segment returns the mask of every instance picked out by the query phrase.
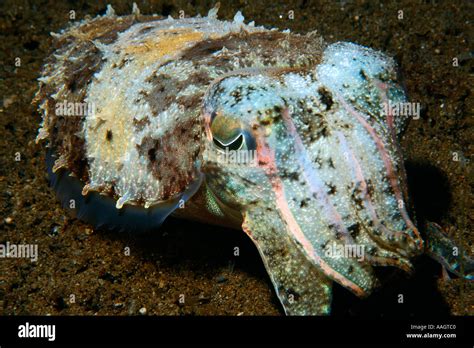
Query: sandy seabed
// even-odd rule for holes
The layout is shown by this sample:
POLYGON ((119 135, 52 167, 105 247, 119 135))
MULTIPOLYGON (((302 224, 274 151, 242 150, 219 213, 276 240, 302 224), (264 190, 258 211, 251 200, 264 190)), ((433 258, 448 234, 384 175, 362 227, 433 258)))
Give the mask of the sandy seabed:
MULTIPOLYGON (((105 13, 106 4, 111 2, 118 15, 131 13, 131 2, 123 1, 62 1, 6 1, 0 5, 0 133, 0 242, 38 244, 39 258, 36 263, 25 259, 0 259, 0 315, 74 315, 138 315, 143 313, 158 315, 281 315, 282 311, 257 251, 243 232, 171 219, 154 235, 140 236, 118 235, 103 231, 94 231, 87 225, 72 218, 61 208, 47 182, 43 148, 34 143, 41 116, 31 104, 43 60, 50 52, 52 38, 49 34, 67 26, 71 9, 75 11, 77 19, 105 13), (241 254, 236 258, 232 252, 237 245, 241 254)), ((411 121, 402 140, 411 194, 419 227, 422 231, 425 221, 434 221, 443 226, 452 238, 472 255, 473 197, 473 112, 472 77, 473 71, 472 26, 474 3, 466 1, 407 1, 379 4, 374 1, 285 2, 241 1, 229 3, 222 1, 218 18, 231 20, 237 10, 241 10, 248 22, 303 33, 316 29, 328 42, 351 41, 383 51, 394 57, 401 67, 410 100, 421 104, 420 119, 411 121), (288 11, 294 11, 294 20, 288 19, 288 11), (459 64, 453 66, 454 57, 459 64)), ((340 316, 403 317, 413 314, 441 314, 474 315, 474 284, 456 277, 447 282, 441 278, 441 267, 425 255, 415 260, 416 271, 411 277, 388 269, 380 270, 384 285, 367 299, 361 300, 339 286, 334 286, 333 315, 340 316), (398 304, 398 294, 404 294, 405 304, 398 304)), ((206 14, 214 2, 162 1, 137 1, 141 12, 177 16, 181 9, 187 15, 206 14)))

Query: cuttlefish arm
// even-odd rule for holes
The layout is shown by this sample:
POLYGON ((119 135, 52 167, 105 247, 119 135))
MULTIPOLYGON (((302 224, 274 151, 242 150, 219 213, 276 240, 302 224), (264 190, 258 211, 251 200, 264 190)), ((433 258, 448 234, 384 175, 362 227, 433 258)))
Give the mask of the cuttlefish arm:
POLYGON ((326 315, 330 313, 331 303, 332 281, 314 266, 307 258, 294 241, 287 233, 285 227, 278 217, 272 215, 276 213, 255 206, 254 209, 245 212, 242 228, 255 244, 259 252, 279 298, 287 315, 326 315))
POLYGON ((457 245, 450 239, 439 225, 433 222, 428 222, 427 225, 425 240, 425 253, 440 263, 444 268, 458 276, 470 280, 474 280, 474 260, 470 257, 457 245))

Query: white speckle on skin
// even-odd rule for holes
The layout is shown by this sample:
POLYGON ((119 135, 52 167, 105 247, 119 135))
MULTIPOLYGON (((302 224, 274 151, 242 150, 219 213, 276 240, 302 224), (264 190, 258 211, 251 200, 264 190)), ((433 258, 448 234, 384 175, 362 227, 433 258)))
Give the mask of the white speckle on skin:
POLYGON ((240 11, 238 11, 235 15, 233 19, 236 24, 243 24, 245 18, 244 17, 240 11))

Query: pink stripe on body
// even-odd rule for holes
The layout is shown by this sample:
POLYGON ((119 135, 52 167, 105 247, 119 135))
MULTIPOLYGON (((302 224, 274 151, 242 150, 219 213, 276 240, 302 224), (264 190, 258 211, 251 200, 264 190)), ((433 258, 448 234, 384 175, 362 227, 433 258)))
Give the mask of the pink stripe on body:
POLYGON ((363 289, 336 271, 330 266, 320 257, 316 253, 310 241, 306 238, 289 207, 284 191, 283 184, 278 174, 278 170, 276 164, 274 151, 272 151, 264 139, 266 137, 262 134, 258 134, 255 138, 257 143, 257 153, 259 164, 264 170, 272 186, 276 200, 276 205, 282 218, 285 222, 290 232, 304 249, 307 255, 317 263, 324 273, 342 285, 350 289, 359 296, 363 296, 365 292, 363 289))
MULTIPOLYGON (((398 181, 395 175, 390 159, 386 150, 385 145, 375 131, 373 127, 369 125, 362 115, 346 102, 340 94, 336 92, 337 97, 345 109, 351 114, 361 123, 371 136, 375 143, 385 165, 390 184, 397 200, 398 201, 402 200, 401 192, 398 186, 398 181)), ((404 220, 408 227, 412 229, 415 234, 418 238, 419 248, 422 248, 422 241, 418 231, 411 221, 404 207, 400 208, 398 205, 398 208, 404 220)))

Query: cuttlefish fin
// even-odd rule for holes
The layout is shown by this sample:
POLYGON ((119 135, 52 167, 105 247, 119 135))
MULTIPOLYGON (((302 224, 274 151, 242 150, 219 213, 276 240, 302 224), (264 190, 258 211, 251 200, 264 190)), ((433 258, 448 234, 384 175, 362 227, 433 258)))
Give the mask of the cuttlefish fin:
POLYGON ((176 196, 146 208, 139 205, 125 205, 119 204, 121 208, 117 208, 117 202, 114 197, 103 195, 98 192, 91 192, 89 188, 84 188, 84 183, 76 177, 69 175, 72 173, 62 168, 54 173, 53 166, 55 159, 52 151, 49 151, 46 156, 47 167, 51 186, 52 186, 63 206, 71 211, 72 215, 96 228, 103 228, 119 232, 140 233, 154 231, 159 228, 166 218, 172 213, 178 209, 197 192, 203 181, 203 174, 199 173, 196 179, 192 182, 176 196))
POLYGON ((245 213, 242 228, 252 240, 256 246, 263 260, 266 269, 270 277, 278 297, 287 315, 326 315, 330 313, 330 309, 332 293, 332 281, 313 265, 287 233, 283 224, 278 220, 271 219, 271 214, 258 208, 245 213))

